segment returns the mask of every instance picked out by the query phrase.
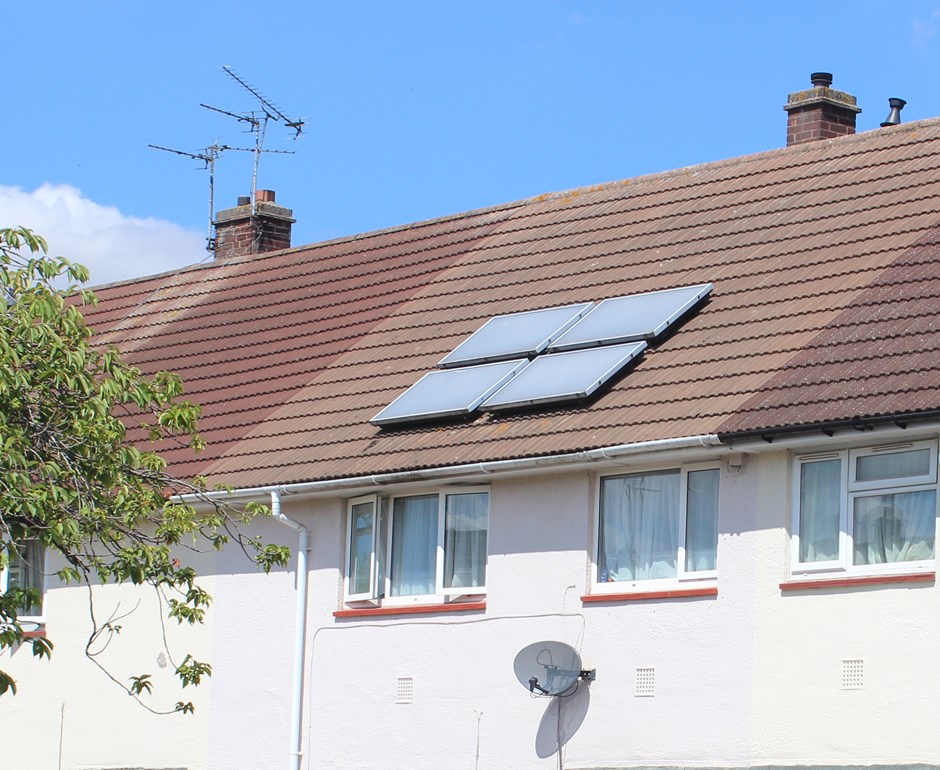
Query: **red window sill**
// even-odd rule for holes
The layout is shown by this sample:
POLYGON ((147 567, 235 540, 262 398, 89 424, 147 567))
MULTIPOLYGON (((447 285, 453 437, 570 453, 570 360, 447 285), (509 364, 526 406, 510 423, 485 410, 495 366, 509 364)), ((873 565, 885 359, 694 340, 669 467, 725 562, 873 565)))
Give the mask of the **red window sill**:
POLYGON ((587 603, 638 601, 679 598, 702 597, 713 597, 718 595, 718 590, 716 586, 708 587, 684 588, 669 590, 622 593, 606 593, 590 594, 581 596, 581 602, 587 603))
POLYGON ((923 572, 910 574, 873 576, 791 580, 779 584, 780 591, 792 591, 888 584, 903 583, 935 582, 936 572, 923 572))
POLYGON ((42 627, 37 629, 23 632, 22 637, 25 639, 46 638, 46 631, 44 627, 42 627))
POLYGON ((355 608, 333 611, 334 617, 341 618, 377 616, 389 616, 402 615, 447 613, 486 610, 486 601, 476 602, 455 602, 442 604, 417 605, 355 608))

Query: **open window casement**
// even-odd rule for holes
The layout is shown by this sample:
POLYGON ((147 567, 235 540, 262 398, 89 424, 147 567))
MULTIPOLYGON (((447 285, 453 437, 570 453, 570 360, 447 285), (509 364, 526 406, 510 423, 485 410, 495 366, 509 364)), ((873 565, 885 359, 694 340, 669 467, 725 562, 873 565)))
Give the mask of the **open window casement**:
POLYGON ((386 498, 370 496, 348 500, 346 573, 344 581, 346 601, 387 600, 407 602, 426 598, 485 594, 485 581, 489 508, 489 490, 484 487, 459 487, 424 494, 402 495, 386 498))

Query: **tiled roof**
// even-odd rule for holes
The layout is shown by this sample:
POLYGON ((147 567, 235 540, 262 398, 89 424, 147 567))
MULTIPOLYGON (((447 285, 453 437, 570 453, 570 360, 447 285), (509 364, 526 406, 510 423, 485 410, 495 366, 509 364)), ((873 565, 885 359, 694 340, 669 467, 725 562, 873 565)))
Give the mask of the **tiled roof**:
POLYGON ((191 268, 178 273, 104 287, 89 322, 143 369, 170 369, 183 375, 189 396, 203 406, 202 430, 210 449, 195 460, 180 449, 168 453, 177 474, 207 473, 213 480, 241 487, 344 477, 585 450, 597 447, 712 433, 739 433, 940 408, 940 333, 934 320, 940 303, 940 120, 931 120, 539 198, 344 240, 191 268), (710 302, 601 395, 586 405, 502 415, 484 414, 471 422, 383 430, 368 420, 493 315, 707 282, 715 286, 710 302))

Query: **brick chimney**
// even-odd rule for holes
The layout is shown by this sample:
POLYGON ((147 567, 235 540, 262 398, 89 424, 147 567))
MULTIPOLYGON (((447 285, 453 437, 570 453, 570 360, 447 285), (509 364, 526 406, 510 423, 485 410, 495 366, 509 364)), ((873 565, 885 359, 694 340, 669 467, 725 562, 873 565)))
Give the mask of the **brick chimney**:
POLYGON ((291 247, 291 226, 296 220, 292 218, 292 210, 276 204, 274 190, 257 190, 253 207, 249 196, 240 196, 236 207, 219 211, 214 222, 215 230, 215 258, 219 259, 263 253, 291 247))
POLYGON ((857 106, 855 97, 843 92, 830 88, 833 79, 830 73, 818 72, 811 75, 812 89, 792 93, 788 97, 788 103, 784 108, 788 113, 787 138, 787 146, 852 134, 856 133, 856 115, 862 111, 857 106))

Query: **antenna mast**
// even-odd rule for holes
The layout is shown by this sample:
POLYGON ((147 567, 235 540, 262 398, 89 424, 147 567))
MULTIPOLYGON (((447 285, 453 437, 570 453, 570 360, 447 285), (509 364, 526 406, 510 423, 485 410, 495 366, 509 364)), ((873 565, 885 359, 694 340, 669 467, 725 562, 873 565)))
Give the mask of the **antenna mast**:
POLYGON ((249 130, 255 134, 254 160, 250 192, 252 209, 252 214, 256 214, 256 196, 258 172, 261 154, 265 152, 278 152, 286 154, 293 154, 288 151, 265 150, 263 146, 269 121, 281 123, 295 131, 294 140, 301 135, 304 122, 301 118, 291 120, 258 90, 233 71, 231 67, 223 65, 223 70, 245 90, 258 100, 260 107, 259 111, 246 114, 238 114, 204 104, 199 105, 207 109, 227 115, 250 125, 249 130))
MULTIPOLYGON (((215 163, 222 153, 227 150, 256 153, 296 154, 292 151, 284 150, 268 150, 234 147, 227 145, 214 143, 200 151, 195 153, 149 144, 151 148, 199 160, 205 164, 203 168, 209 170, 209 194, 208 229, 206 241, 206 250, 214 254, 216 245, 212 230, 214 219, 214 193, 215 163)), ((254 184, 252 190, 252 201, 254 201, 254 184)), ((252 214, 256 213, 252 202, 252 214)), ((257 170, 257 161, 255 166, 257 170)))
POLYGON ((223 150, 230 149, 239 149, 213 143, 213 144, 199 152, 193 153, 151 144, 147 145, 154 149, 192 158, 204 162, 204 169, 209 170, 209 194, 208 229, 206 241, 206 250, 213 254, 215 249, 215 240, 212 233, 212 225, 214 218, 214 191, 215 163, 223 150))
POLYGON ((199 151, 191 152, 150 144, 151 148, 202 161, 209 172, 209 220, 206 250, 214 254, 216 245, 212 230, 214 219, 214 194, 215 164, 223 151, 228 150, 253 153, 254 158, 250 194, 252 216, 257 215, 256 193, 260 158, 263 153, 286 154, 295 154, 291 150, 264 150, 264 141, 269 121, 281 123, 295 132, 293 138, 297 139, 301 135, 304 124, 303 118, 291 120, 269 100, 237 74, 228 66, 223 66, 224 71, 259 102, 261 110, 240 114, 202 103, 201 107, 227 116, 249 125, 248 131, 255 134, 254 148, 234 147, 216 142, 199 151))

